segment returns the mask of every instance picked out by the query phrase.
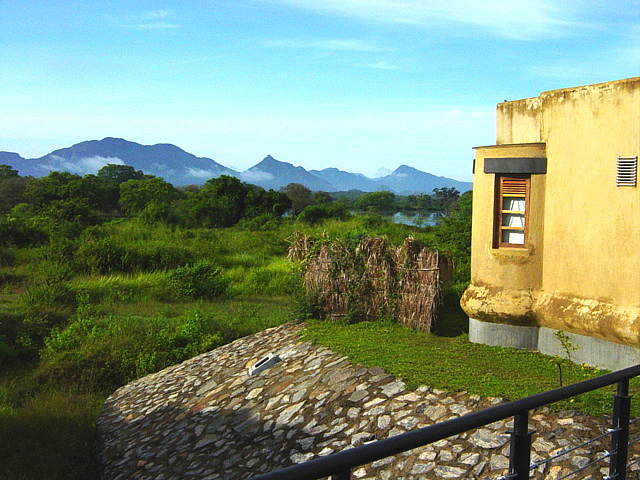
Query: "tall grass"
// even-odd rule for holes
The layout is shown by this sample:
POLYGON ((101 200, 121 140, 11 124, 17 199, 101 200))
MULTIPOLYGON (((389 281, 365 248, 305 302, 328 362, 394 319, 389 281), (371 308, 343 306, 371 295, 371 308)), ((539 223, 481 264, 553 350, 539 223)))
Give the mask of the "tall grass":
POLYGON ((231 294, 249 296, 259 295, 268 296, 293 295, 302 292, 302 279, 300 270, 298 265, 284 258, 280 258, 269 261, 262 265, 251 268, 243 266, 237 266, 228 270, 227 275, 231 283, 231 294))
POLYGON ((85 292, 94 303, 108 304, 157 300, 171 300, 174 295, 165 272, 159 271, 125 274, 113 274, 102 276, 95 276, 76 277, 70 283, 70 287, 76 293, 85 292))

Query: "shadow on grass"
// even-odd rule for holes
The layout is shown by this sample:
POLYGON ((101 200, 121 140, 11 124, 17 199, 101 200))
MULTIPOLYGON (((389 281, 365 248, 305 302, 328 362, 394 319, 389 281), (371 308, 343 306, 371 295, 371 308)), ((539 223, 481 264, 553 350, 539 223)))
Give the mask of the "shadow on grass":
POLYGON ((459 302, 460 300, 459 296, 450 291, 445 291, 443 297, 441 305, 437 308, 435 321, 432 327, 432 334, 442 337, 455 337, 468 332, 468 326, 469 318, 462 309, 459 302))
POLYGON ((0 408, 0 462, 3 480, 43 479, 56 480, 98 480, 100 475, 99 465, 96 454, 95 433, 95 420, 104 399, 93 395, 84 395, 56 393, 50 396, 38 395, 22 406, 14 409, 8 407, 0 408))

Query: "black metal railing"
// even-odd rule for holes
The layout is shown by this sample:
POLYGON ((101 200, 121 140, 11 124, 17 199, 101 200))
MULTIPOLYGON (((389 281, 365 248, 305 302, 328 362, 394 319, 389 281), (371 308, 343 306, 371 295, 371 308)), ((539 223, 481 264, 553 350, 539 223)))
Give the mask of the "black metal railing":
POLYGON ((510 417, 514 417, 513 431, 509 432, 511 437, 508 474, 502 478, 512 480, 520 480, 529 479, 531 439, 533 432, 528 430, 528 415, 530 410, 617 383, 617 390, 614 396, 611 435, 611 448, 606 457, 609 458, 609 474, 607 478, 611 480, 625 480, 626 476, 630 417, 629 379, 640 375, 640 364, 598 377, 531 396, 392 437, 349 449, 283 469, 253 477, 249 480, 312 480, 330 476, 332 480, 349 480, 353 468, 445 439, 510 417))

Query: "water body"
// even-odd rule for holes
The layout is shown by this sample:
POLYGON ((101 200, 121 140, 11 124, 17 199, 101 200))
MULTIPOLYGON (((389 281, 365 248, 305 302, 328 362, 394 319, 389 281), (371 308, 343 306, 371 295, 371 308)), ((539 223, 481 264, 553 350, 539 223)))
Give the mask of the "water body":
POLYGON ((404 212, 398 212, 389 218, 394 222, 414 226, 424 227, 425 226, 433 226, 438 225, 444 216, 439 212, 430 212, 427 214, 408 214, 404 212))

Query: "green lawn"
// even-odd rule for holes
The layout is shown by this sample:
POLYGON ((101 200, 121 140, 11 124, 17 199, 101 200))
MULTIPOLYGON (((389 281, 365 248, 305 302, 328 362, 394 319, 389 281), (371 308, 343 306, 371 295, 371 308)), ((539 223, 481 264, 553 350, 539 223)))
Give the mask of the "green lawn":
MULTIPOLYGON (((308 321, 304 334, 305 338, 324 345, 356 362, 369 366, 377 366, 403 379, 411 389, 421 385, 449 391, 465 391, 471 394, 513 400, 558 387, 558 369, 553 358, 535 352, 470 343, 466 334, 450 337, 420 333, 400 325, 388 322, 365 322, 354 324, 339 322, 308 321)), ((552 405, 556 409, 569 409, 597 415, 611 414, 612 386, 552 405)), ((564 384, 573 383, 604 373, 594 368, 562 362, 564 384)), ((640 391, 640 383, 635 379, 631 384, 632 393, 640 391)))

